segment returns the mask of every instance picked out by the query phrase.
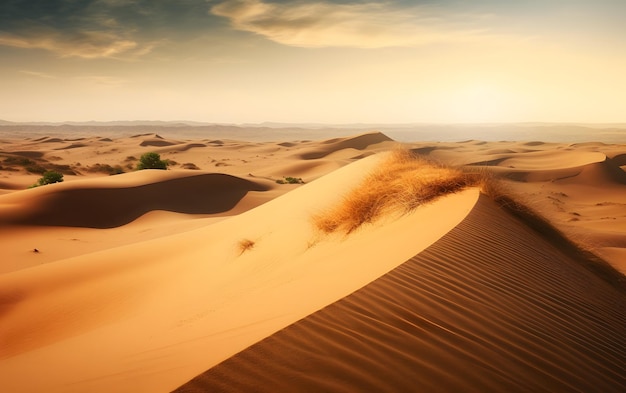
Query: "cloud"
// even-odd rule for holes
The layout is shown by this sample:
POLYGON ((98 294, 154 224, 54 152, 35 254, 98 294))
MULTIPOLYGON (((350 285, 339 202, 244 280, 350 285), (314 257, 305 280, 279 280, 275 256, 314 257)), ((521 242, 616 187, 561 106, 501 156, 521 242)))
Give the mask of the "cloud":
POLYGON ((86 76, 79 76, 74 79, 85 83, 91 85, 97 85, 109 87, 116 87, 127 84, 129 82, 126 80, 121 78, 103 75, 90 75, 86 76))
POLYGON ((71 33, 52 30, 48 30, 45 32, 21 34, 0 33, 0 45, 28 49, 41 49, 51 51, 63 57, 78 57, 88 59, 115 57, 123 54, 130 55, 143 52, 146 48, 140 48, 137 42, 119 36, 114 33, 105 31, 76 31, 71 33))
POLYGON ((38 49, 50 51, 62 57, 75 57, 87 59, 108 58, 134 58, 147 53, 154 47, 155 42, 143 42, 138 33, 138 29, 132 20, 124 19, 133 3, 125 2, 127 8, 121 9, 114 0, 87 0, 83 1, 47 0, 45 8, 42 4, 21 3, 17 6, 2 6, 0 20, 0 46, 4 46, 28 49, 38 49))
POLYGON ((56 77, 50 74, 42 72, 37 71, 25 70, 19 70, 20 73, 30 76, 38 78, 47 79, 57 79, 56 77))
POLYGON ((338 4, 320 1, 314 2, 268 3, 258 0, 226 0, 212 7, 210 11, 214 15, 227 18, 235 29, 256 33, 281 44, 300 47, 352 47, 363 48, 406 47, 445 42, 469 42, 480 38, 487 33, 483 28, 477 28, 478 24, 488 18, 488 15, 454 15, 446 14, 432 7, 408 6, 401 7, 390 2, 378 2, 347 4, 338 4))

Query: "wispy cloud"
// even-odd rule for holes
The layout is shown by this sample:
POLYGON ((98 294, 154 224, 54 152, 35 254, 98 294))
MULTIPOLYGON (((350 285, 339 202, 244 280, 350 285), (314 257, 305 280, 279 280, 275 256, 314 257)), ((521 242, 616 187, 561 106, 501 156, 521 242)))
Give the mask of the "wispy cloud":
POLYGON ((77 31, 70 33, 47 29, 47 32, 20 34, 0 33, 0 45, 29 49, 41 49, 51 51, 63 57, 77 57, 89 59, 112 57, 118 56, 123 54, 132 55, 145 51, 146 47, 140 47, 138 43, 130 39, 126 39, 111 32, 101 31, 77 31))
POLYGON ((92 85, 97 85, 109 87, 116 87, 127 84, 129 82, 126 80, 121 78, 103 75, 89 75, 87 76, 79 76, 74 79, 78 80, 78 81, 92 85))
POLYGON ((377 48, 399 46, 416 46, 433 43, 448 42, 463 42, 475 40, 487 33, 484 28, 479 28, 479 23, 491 16, 485 15, 455 15, 445 14, 432 7, 406 6, 395 5, 391 2, 377 2, 350 4, 339 4, 321 1, 282 3, 267 3, 260 0, 226 0, 212 7, 210 12, 215 15, 227 18, 235 29, 252 32, 264 36, 273 41, 286 45, 302 47, 342 47, 377 48))
POLYGON ((42 72, 29 70, 19 70, 20 73, 30 76, 38 78, 47 79, 56 79, 58 78, 50 74, 42 72))

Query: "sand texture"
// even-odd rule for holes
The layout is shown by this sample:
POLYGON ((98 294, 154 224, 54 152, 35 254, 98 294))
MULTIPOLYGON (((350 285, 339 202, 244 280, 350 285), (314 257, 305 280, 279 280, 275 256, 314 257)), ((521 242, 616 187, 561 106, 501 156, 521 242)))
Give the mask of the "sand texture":
POLYGON ((418 391, 441 392, 467 391, 534 392, 574 391, 621 392, 626 386, 626 306, 623 293, 595 277, 534 232, 485 197, 480 201, 465 220, 432 246, 368 286, 288 327, 236 355, 179 388, 177 392, 257 391, 262 392, 291 391, 418 391))
POLYGON ((0 392, 339 391, 581 391, 614 392, 626 390, 626 278, 626 199, 626 145, 597 143, 489 142, 397 142, 378 132, 318 140, 241 141, 236 138, 198 138, 187 135, 163 136, 152 131, 133 135, 84 135, 64 134, 23 138, 0 134, 0 392), (170 163, 169 170, 134 170, 141 154, 154 151, 170 163), (402 151, 411 151, 421 162, 405 174, 388 163, 402 151), (65 182, 32 188, 43 169, 62 171, 65 182), (359 209, 365 204, 401 203, 372 211, 359 209), (358 225, 346 226, 351 216, 361 216, 358 225), (422 188, 428 191, 423 199, 411 200, 422 188), (329 216, 340 217, 340 223, 327 224, 329 216), (287 176, 299 181, 285 185, 287 176))

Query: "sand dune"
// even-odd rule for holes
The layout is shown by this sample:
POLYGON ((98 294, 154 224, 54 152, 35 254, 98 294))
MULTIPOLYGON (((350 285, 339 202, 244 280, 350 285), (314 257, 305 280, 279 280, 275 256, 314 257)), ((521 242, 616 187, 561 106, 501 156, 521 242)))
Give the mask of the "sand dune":
POLYGON ((180 173, 176 178, 164 171, 152 170, 101 179, 57 184, 27 192, 18 199, 9 197, 0 200, 0 210, 4 204, 3 224, 62 226, 70 226, 96 228, 110 228, 124 225, 151 211, 162 210, 188 214, 215 214, 230 211, 249 191, 265 191, 269 189, 268 185, 223 174, 202 174, 190 176, 180 173), (133 182, 133 186, 128 186, 128 182, 133 182))
POLYGON ((0 149, 0 333, 0 390, 11 392, 114 392, 228 391, 625 391, 626 278, 562 240, 558 231, 626 273, 626 145, 595 143, 494 142, 396 143, 380 132, 321 140, 250 142, 219 136, 188 139, 183 135, 165 138, 153 132, 132 136, 53 135, 26 140, 2 135, 0 149), (556 232, 512 216, 475 188, 467 188, 401 215, 391 213, 348 234, 320 232, 312 219, 338 204, 371 172, 383 165, 387 152, 401 146, 427 158, 501 179, 497 191, 526 206, 557 228, 556 232), (171 163, 168 171, 134 171, 139 157, 152 150, 171 163), (64 170, 65 182, 26 190, 41 176, 41 168, 64 170), (277 184, 277 179, 301 176, 306 184, 277 184), (130 173, 108 176, 119 169, 130 173))
POLYGON ((205 139, 201 141, 187 140, 165 147, 140 147, 137 139, 165 140, 157 134, 150 133, 127 138, 90 137, 86 138, 56 138, 50 136, 29 140, 7 138, 0 152, 0 204, 0 235, 5 241, 0 272, 6 272, 52 262, 65 258, 195 229, 212 221, 204 217, 234 215, 255 207, 293 189, 295 185, 276 185, 275 180, 290 176, 301 178, 308 183, 357 159, 337 157, 305 161, 291 157, 297 149, 309 149, 320 142, 298 141, 283 146, 279 143, 252 143, 239 141, 205 139), (109 173, 119 170, 132 171, 142 153, 156 150, 166 159, 176 163, 171 165, 172 172, 132 173, 111 177, 109 173), (51 169, 64 168, 65 180, 64 184, 20 192, 35 183, 41 175, 27 171, 28 164, 51 169), (219 174, 233 176, 243 180, 237 184, 219 186, 215 195, 209 183, 228 178, 219 174), (61 154, 55 149, 67 145, 67 139, 82 139, 85 147, 67 150, 61 154), (210 202, 218 198, 237 204, 231 210, 218 212, 229 208, 230 204, 216 205, 210 202), (29 162, 10 160, 25 151, 29 162), (116 231, 99 232, 93 228, 116 226, 116 231), (168 209, 169 215, 155 215, 151 209, 168 209), (258 186, 268 190, 245 192, 244 188, 258 186), (136 220, 145 215, 151 218, 135 225, 136 220), (54 227, 50 225, 80 225, 84 227, 54 227), (166 186, 176 184, 177 193, 166 186), (90 199, 79 199, 83 194, 88 194, 90 199), (151 196, 141 194, 149 189, 151 196), (32 254, 35 247, 41 252, 32 254), (101 193, 105 188, 108 198, 101 193), (183 179, 193 175, 197 178, 183 179), (205 183, 203 179, 214 179, 205 183))
POLYGON ((342 138, 338 138, 325 141, 318 146, 307 151, 298 154, 299 158, 307 160, 323 158, 331 154, 345 149, 362 150, 367 148, 372 145, 379 144, 385 142, 390 142, 393 140, 381 133, 372 133, 354 137, 342 138))
POLYGON ((176 142, 172 142, 160 139, 145 139, 147 140, 143 140, 140 144, 140 146, 157 146, 155 147, 171 146, 177 144, 176 142))
POLYGON ((325 191, 356 183, 380 160, 377 156, 357 162, 245 213, 194 231, 90 254, 0 276, 3 309, 1 378, 11 391, 72 391, 167 391, 251 344, 369 283, 432 243, 462 220, 476 200, 477 190, 471 190, 449 197, 401 218, 371 226, 349 237, 319 237, 310 221, 311 214, 342 197, 325 191), (50 367, 46 378, 25 380, 25 372, 32 369, 33 361, 50 367), (436 225, 424 227, 419 242, 411 241, 410 228, 436 218, 436 225), (389 249, 380 250, 375 240, 381 236, 390 240, 389 249), (239 243, 247 238, 255 244, 251 251, 241 250, 239 243), (98 357, 85 364, 85 355, 98 351, 98 357), (112 340, 123 340, 119 345, 101 346, 112 340), (127 358, 136 359, 130 363, 121 361, 127 358), (383 252, 385 263, 378 262, 383 252))
POLYGON ((477 205, 463 222, 428 249, 368 286, 248 348, 182 386, 175 392, 240 391, 271 392, 283 391, 302 392, 336 391, 523 392, 583 391, 588 392, 622 392, 626 387, 626 308, 624 293, 595 277, 540 236, 483 196, 477 205))
POLYGON ((43 153, 38 151, 11 151, 10 154, 30 158, 39 158, 43 156, 43 153))

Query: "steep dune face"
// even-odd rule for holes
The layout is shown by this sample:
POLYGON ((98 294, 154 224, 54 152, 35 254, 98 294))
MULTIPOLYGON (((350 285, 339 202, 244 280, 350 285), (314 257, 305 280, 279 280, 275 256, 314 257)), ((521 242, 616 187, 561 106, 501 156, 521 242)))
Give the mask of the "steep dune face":
POLYGON ((566 179, 562 182, 565 184, 569 183, 570 184, 578 183, 579 184, 592 185, 599 188, 612 185, 626 185, 626 173, 610 159, 608 158, 601 162, 589 164, 582 167, 577 175, 574 176, 570 179, 566 179))
POLYGON ((140 144, 140 146, 146 146, 163 147, 175 145, 181 142, 178 142, 165 140, 161 138, 151 138, 153 139, 149 139, 143 140, 140 144))
MULTIPOLYGON (((265 191, 269 189, 267 185, 224 174, 215 173, 175 177, 164 173, 165 179, 147 179, 149 183, 137 181, 133 186, 120 185, 118 179, 106 178, 98 181, 78 182, 54 185, 30 192, 32 197, 25 196, 22 203, 4 203, 11 210, 3 220, 5 224, 63 226, 98 228, 112 228, 126 224, 151 211, 162 210, 190 214, 213 214, 225 212, 231 209, 250 191, 265 191)), ((10 195, 4 199, 16 200, 15 195, 10 195)), ((160 173, 152 170, 152 175, 160 173)), ((4 202, 0 198, 0 206, 4 202)), ((140 177, 134 173, 135 178, 140 177)))
POLYGON ((559 391, 622 392, 626 387, 626 294, 594 276, 539 235, 483 197, 465 220, 431 247, 368 286, 273 335, 216 366, 179 388, 176 392, 233 391, 277 392, 351 391, 510 392, 550 392, 559 391))

